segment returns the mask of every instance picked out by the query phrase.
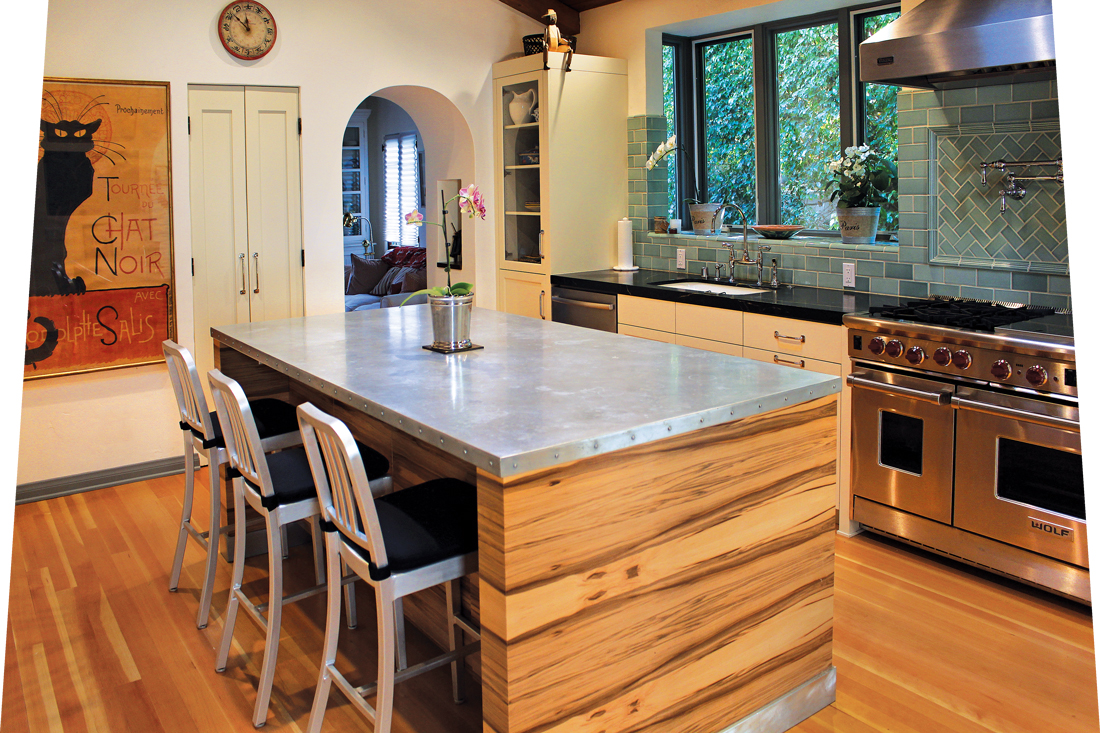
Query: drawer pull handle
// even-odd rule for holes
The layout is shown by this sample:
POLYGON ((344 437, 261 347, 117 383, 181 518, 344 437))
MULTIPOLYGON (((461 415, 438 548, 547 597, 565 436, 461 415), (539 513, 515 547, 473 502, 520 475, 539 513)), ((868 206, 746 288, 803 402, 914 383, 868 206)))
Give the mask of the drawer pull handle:
POLYGON ((797 361, 781 359, 778 355, 773 355, 773 361, 777 364, 782 364, 799 367, 800 368, 805 368, 805 360, 800 359, 797 361))
POLYGON ((774 338, 787 340, 796 341, 800 343, 805 343, 806 339, 805 335, 794 336, 782 335, 776 330, 774 333, 774 338))

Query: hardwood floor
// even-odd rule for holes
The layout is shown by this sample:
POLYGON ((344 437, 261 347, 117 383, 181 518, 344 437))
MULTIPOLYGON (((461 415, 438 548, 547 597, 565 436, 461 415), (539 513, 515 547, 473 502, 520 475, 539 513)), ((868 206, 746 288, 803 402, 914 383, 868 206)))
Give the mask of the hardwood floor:
MULTIPOLYGON (((229 579, 229 565, 220 565, 209 628, 199 631, 194 626, 202 557, 192 542, 178 593, 166 592, 183 479, 176 476, 16 507, 1 733, 25 731, 248 731, 262 647, 261 631, 243 616, 238 623, 236 648, 224 675, 212 669, 229 579)), ((867 536, 837 539, 834 662, 838 669, 838 702, 795 728, 798 733, 1096 731, 1098 727, 1091 619, 1088 609, 867 536)), ((268 730, 299 731, 307 724, 323 633, 323 596, 286 607, 268 730)), ((451 703, 448 670, 440 669, 397 687, 394 733, 462 733, 480 731, 481 699, 473 685, 466 705, 451 703)), ((370 590, 358 583, 359 627, 341 635, 342 666, 359 684, 373 677, 375 627, 370 590)), ((337 691, 333 692, 325 722, 325 733, 370 729, 337 691)), ((309 584, 312 564, 307 546, 293 549, 287 574, 309 584)), ((255 595, 266 593, 266 560, 255 558, 245 575, 255 595)), ((410 660, 432 654, 430 642, 409 628, 410 660)), ((196 522, 206 526, 205 507, 196 506, 196 522)))

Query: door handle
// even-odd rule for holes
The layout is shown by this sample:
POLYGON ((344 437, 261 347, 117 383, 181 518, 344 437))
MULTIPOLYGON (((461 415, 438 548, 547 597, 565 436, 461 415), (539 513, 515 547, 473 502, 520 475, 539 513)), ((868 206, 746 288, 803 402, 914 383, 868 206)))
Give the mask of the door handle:
POLYGON ((950 405, 952 398, 952 391, 946 388, 939 392, 928 392, 917 389, 882 383, 865 378, 865 373, 853 373, 848 376, 846 382, 855 387, 861 387, 882 392, 896 394, 943 406, 950 405))
POLYGON ((612 311, 616 310, 613 304, 598 303, 565 298, 561 296, 552 296, 551 303, 558 303, 585 308, 612 311))
POLYGON ((1080 427, 1079 421, 1047 415, 1040 415, 1029 411, 971 400, 963 397, 956 396, 951 399, 952 406, 961 409, 967 409, 1000 417, 1005 417, 1055 428, 1079 431, 1080 427))
POLYGON ((240 252, 239 257, 241 266, 242 280, 242 287, 238 294, 242 295, 246 294, 247 286, 246 259, 245 261, 246 254, 240 252))
POLYGON ((544 230, 540 230, 538 237, 538 256, 540 260, 544 259, 543 248, 543 244, 544 230))
POLYGON ((779 364, 783 364, 793 366, 800 368, 805 368, 805 360, 799 359, 801 360, 795 361, 782 359, 777 355, 773 355, 773 359, 774 363, 779 364))
POLYGON ((539 311, 541 319, 545 320, 544 306, 544 302, 545 290, 541 290, 539 298, 539 311))
POLYGON ((253 293, 257 294, 260 292, 259 285, 259 256, 258 252, 254 252, 253 255, 254 266, 255 272, 255 276, 253 293))

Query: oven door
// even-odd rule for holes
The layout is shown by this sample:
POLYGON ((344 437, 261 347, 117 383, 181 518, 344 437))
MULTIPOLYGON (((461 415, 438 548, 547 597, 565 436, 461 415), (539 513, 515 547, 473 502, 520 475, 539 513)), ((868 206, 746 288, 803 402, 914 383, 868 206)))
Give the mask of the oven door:
POLYGON ((988 391, 960 388, 952 402, 957 411, 957 451, 967 459, 956 464, 955 485, 955 526, 1076 565, 1088 568, 1079 414, 1076 407, 988 391))
POLYGON ((952 491, 954 415, 950 402, 955 387, 947 383, 863 367, 857 364, 847 381, 852 387, 852 494, 949 525, 952 517, 952 491))

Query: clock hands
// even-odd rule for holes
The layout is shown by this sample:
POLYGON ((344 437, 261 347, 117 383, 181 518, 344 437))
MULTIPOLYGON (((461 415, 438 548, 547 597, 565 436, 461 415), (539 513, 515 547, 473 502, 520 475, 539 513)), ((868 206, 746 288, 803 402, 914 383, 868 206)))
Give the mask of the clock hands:
POLYGON ((250 25, 248 21, 246 16, 243 21, 235 12, 233 16, 240 24, 244 26, 245 30, 250 33, 251 29, 250 30, 250 25))

